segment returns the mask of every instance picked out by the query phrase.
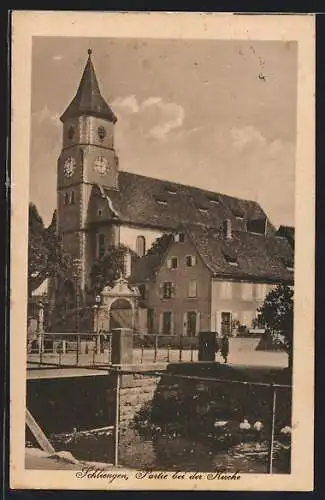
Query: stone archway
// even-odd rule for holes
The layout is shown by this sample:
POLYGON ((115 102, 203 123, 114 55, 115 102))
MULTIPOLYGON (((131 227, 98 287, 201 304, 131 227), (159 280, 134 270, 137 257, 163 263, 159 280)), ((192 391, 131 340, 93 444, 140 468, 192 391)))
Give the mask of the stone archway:
POLYGON ((116 298, 112 303, 110 307, 110 329, 125 328, 132 329, 134 326, 134 318, 133 305, 129 299, 123 298, 116 298))
POLYGON ((98 324, 98 329, 105 331, 110 331, 117 328, 135 329, 137 326, 137 321, 139 293, 138 289, 129 285, 126 279, 120 277, 114 284, 112 287, 106 286, 101 293, 101 304, 98 309, 98 323, 95 320, 95 325, 98 324))

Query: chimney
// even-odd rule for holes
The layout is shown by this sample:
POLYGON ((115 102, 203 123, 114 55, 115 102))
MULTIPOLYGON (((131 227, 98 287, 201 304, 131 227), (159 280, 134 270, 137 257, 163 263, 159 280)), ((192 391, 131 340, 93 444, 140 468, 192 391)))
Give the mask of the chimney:
POLYGON ((228 219, 223 222, 223 235, 224 239, 228 240, 232 239, 232 226, 231 221, 232 220, 228 219))
POLYGON ((138 235, 136 239, 136 252, 140 258, 144 256, 146 252, 146 244, 145 237, 141 235, 138 235))

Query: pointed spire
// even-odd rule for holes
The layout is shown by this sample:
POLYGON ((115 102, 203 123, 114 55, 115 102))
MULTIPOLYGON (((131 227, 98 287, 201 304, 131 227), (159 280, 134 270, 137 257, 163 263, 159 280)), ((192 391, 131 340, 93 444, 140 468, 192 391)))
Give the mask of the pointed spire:
POLYGON ((64 121, 69 118, 84 115, 89 115, 101 117, 115 123, 117 119, 114 113, 101 95, 95 71, 91 58, 92 50, 88 48, 88 57, 81 79, 77 92, 70 104, 61 117, 61 121, 64 121))

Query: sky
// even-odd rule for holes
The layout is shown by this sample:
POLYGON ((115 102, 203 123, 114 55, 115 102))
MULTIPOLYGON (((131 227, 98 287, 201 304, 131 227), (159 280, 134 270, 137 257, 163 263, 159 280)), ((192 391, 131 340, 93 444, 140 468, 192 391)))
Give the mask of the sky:
POLYGON ((93 49, 92 58, 102 95, 111 106, 118 118, 115 128, 115 143, 119 156, 121 170, 196 186, 206 189, 259 202, 275 226, 282 224, 294 225, 294 193, 296 141, 297 43, 288 41, 182 40, 39 37, 33 38, 32 68, 30 174, 30 198, 36 205, 46 224, 50 222, 56 203, 56 177, 57 161, 62 145, 62 123, 58 119, 75 95, 87 58, 87 48, 93 49))

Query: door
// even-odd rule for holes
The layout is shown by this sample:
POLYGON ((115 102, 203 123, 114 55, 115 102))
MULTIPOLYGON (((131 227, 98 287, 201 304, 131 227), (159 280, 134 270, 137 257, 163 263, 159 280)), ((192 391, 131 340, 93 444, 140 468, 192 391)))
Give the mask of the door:
POLYGON ((221 315, 221 334, 224 335, 230 335, 231 333, 231 313, 229 312, 222 312, 221 315))
POLYGON ((162 329, 162 333, 166 335, 170 335, 172 330, 172 313, 170 312, 165 312, 167 311, 163 312, 163 318, 162 329))
POLYGON ((197 315, 195 311, 191 311, 187 312, 187 336, 195 336, 196 334, 196 329, 197 315))

